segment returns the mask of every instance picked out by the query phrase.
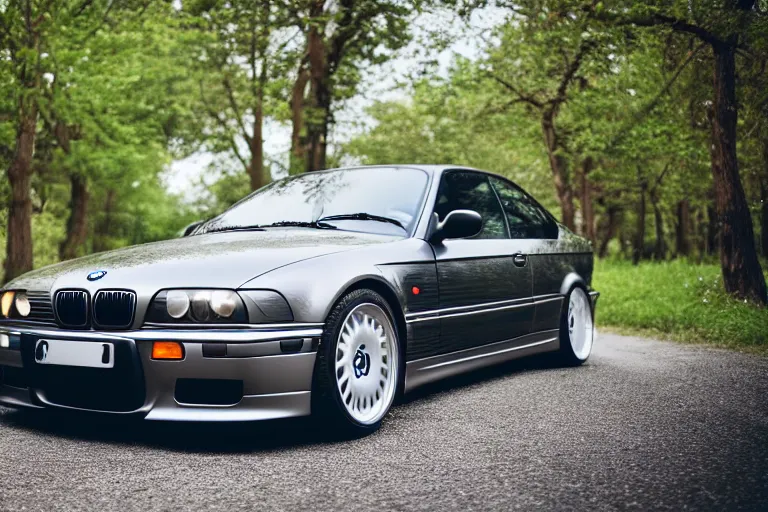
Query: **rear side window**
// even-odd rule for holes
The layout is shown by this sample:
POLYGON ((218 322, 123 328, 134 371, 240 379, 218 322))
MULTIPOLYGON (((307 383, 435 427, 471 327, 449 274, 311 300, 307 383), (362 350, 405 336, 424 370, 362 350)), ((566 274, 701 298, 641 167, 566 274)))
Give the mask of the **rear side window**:
POLYGON ((435 206, 435 210, 441 221, 452 211, 460 209, 473 210, 480 214, 483 220, 483 227, 480 233, 472 238, 487 239, 498 239, 507 237, 504 215, 498 200, 491 186, 487 175, 477 173, 457 171, 444 173, 442 178, 435 206))
POLYGON ((491 182, 499 197, 508 222, 511 238, 516 239, 556 239, 558 235, 558 227, 551 217, 534 199, 517 187, 503 180, 492 177, 491 182))

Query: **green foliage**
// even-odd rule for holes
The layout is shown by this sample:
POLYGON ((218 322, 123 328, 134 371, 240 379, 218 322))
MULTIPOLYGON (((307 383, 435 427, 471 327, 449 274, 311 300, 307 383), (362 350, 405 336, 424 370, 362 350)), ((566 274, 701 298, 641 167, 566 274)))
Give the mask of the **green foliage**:
POLYGON ((768 309, 737 301, 724 293, 719 265, 699 265, 681 260, 663 263, 642 263, 636 267, 623 260, 612 259, 597 262, 592 286, 601 293, 597 309, 597 325, 640 332, 686 342, 707 343, 725 347, 768 353, 768 309))
MULTIPOLYGON (((597 245, 608 241, 609 253, 629 257, 634 249, 648 257, 658 235, 664 243, 663 259, 679 256, 674 237, 680 226, 679 204, 687 204, 691 214, 685 229, 693 249, 688 256, 712 262, 710 242, 718 224, 708 224, 712 200, 709 109, 712 96, 712 50, 701 37, 724 38, 739 28, 741 46, 737 62, 739 104, 738 153, 741 174, 758 233, 768 230, 760 221, 768 198, 768 24, 764 6, 741 14, 712 1, 586 3, 576 0, 534 0, 500 1, 362 0, 321 3, 308 0, 144 2, 133 0, 30 2, 39 40, 30 40, 21 1, 0 2, 0 167, 7 169, 15 148, 19 105, 35 104, 39 109, 32 193, 35 266, 57 262, 71 209, 71 178, 85 177, 88 192, 87 239, 78 249, 78 254, 171 237, 190 221, 218 214, 252 188, 245 171, 253 165, 259 113, 267 125, 290 128, 292 91, 301 70, 308 71, 308 32, 319 29, 327 70, 300 90, 303 124, 299 136, 306 140, 308 128, 334 121, 334 114, 359 95, 372 67, 389 60, 414 39, 413 23, 419 14, 436 5, 455 10, 470 20, 473 7, 494 3, 502 14, 495 28, 474 41, 478 51, 473 59, 456 57, 446 73, 439 74, 437 53, 449 47, 457 36, 437 26, 426 29, 435 40, 419 49, 421 74, 401 87, 401 99, 374 102, 367 112, 374 123, 361 123, 356 136, 328 156, 327 163, 455 163, 490 170, 512 178, 557 215, 561 209, 542 132, 542 110, 557 101, 553 114, 558 143, 555 150, 576 205, 576 227, 585 233, 585 200, 593 206, 597 245), (201 184, 204 194, 193 204, 168 189, 162 178, 171 162, 197 151, 216 155, 201 184), (582 182, 590 185, 592 197, 582 198, 582 182), (646 218, 639 218, 641 199, 646 199, 646 218)), ((265 180, 288 172, 288 153, 265 157, 265 180)), ((4 243, 9 197, 8 181, 0 179, 0 243, 4 243)), ((639 326, 656 315, 636 305, 639 326)), ((649 328, 674 331, 660 320, 649 328)), ((657 271, 685 270, 670 264, 657 271)))
MULTIPOLYGON (((675 237, 682 221, 691 249, 687 254, 706 258, 713 249, 707 239, 716 237, 707 224, 713 199, 710 156, 711 126, 708 116, 712 95, 712 48, 702 44, 691 34, 674 32, 664 18, 675 13, 650 3, 635 4, 621 16, 616 13, 624 8, 600 6, 597 14, 578 2, 520 1, 506 7, 507 18, 483 41, 481 58, 471 61, 457 59, 445 78, 420 78, 410 87, 409 99, 375 103, 369 112, 375 124, 344 146, 348 155, 364 163, 407 162, 448 162, 465 164, 505 174, 530 191, 556 215, 560 205, 553 182, 542 133, 542 111, 559 98, 563 100, 554 110, 555 156, 562 161, 563 180, 583 212, 582 182, 590 184, 597 243, 618 236, 620 252, 629 257, 633 250, 648 258, 661 235, 663 259, 675 256, 679 248, 675 237), (690 209, 687 221, 678 219, 681 201, 690 209), (614 231, 608 231, 609 213, 618 219, 614 231), (643 198, 647 207, 643 223, 638 217, 643 198), (583 167, 590 156, 592 167, 585 179, 583 167), (620 17, 622 23, 605 23, 599 20, 620 17), (644 239, 638 242, 640 224, 644 225, 644 239), (649 27, 632 24, 647 19, 649 27)), ((738 152, 747 194, 757 222, 768 183, 768 154, 763 143, 768 123, 765 40, 753 32, 749 44, 762 53, 738 61, 743 83, 738 152)), ((722 30, 718 21, 695 19, 712 30, 722 30)), ((587 234, 584 218, 577 215, 576 228, 587 234)))
MULTIPOLYGON (((34 260, 35 267, 59 261, 59 246, 66 236, 66 223, 70 213, 69 180, 79 175, 86 185, 89 241, 77 250, 81 253, 174 236, 190 216, 177 199, 166 191, 159 177, 174 157, 185 156, 198 132, 189 130, 193 101, 189 94, 188 62, 193 58, 188 48, 198 36, 189 32, 186 18, 168 4, 151 2, 137 10, 132 2, 65 2, 50 4, 38 28, 38 52, 27 46, 22 29, 16 27, 12 8, 3 13, 11 28, 3 40, 9 60, 0 59, 0 66, 9 65, 11 71, 0 84, 7 102, 0 101, 0 163, 6 168, 14 151, 16 118, 13 97, 31 95, 40 111, 32 185, 34 260), (30 58, 37 63, 35 78, 21 90, 28 79, 30 58), (103 210, 109 196, 109 213, 103 210)), ((7 188, 2 188, 2 199, 8 205, 7 188)), ((4 236, 5 222, 0 229, 4 236)))
POLYGON ((547 207, 556 210, 549 170, 546 163, 546 154, 541 146, 539 133, 527 123, 520 123, 520 111, 499 110, 495 104, 496 97, 488 92, 487 83, 478 77, 478 70, 471 62, 459 60, 453 65, 450 80, 424 80, 414 84, 411 99, 403 101, 375 102, 367 113, 376 120, 376 126, 367 133, 352 140, 343 148, 348 155, 369 164, 404 163, 447 163, 470 166, 499 173, 514 180, 538 198, 547 207))

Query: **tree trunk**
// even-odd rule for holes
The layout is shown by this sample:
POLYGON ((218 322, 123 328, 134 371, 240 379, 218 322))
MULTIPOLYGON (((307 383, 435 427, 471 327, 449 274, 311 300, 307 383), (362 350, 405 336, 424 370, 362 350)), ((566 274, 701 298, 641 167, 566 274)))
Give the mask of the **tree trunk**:
POLYGON ((259 190, 264 184, 264 164, 263 141, 263 110, 259 103, 254 110, 254 118, 253 135, 251 139, 251 159, 249 163, 248 170, 250 181, 251 191, 259 190))
POLYGON ((582 235, 594 243, 596 242, 595 223, 592 195, 592 185, 588 175, 592 170, 594 166, 594 161, 592 157, 586 157, 582 163, 581 182, 581 198, 582 224, 582 235))
POLYGON ((268 181, 265 176, 263 134, 264 103, 265 91, 268 80, 268 71, 269 61, 267 55, 270 32, 270 19, 271 3, 267 0, 261 0, 261 14, 259 22, 262 28, 260 35, 257 41, 255 27, 252 32, 250 64, 252 74, 250 78, 254 104, 253 109, 254 120, 252 134, 250 141, 250 149, 251 159, 248 166, 248 172, 252 191, 258 190, 268 181), (256 76, 256 55, 257 49, 260 56, 261 64, 258 76, 256 76))
POLYGON ((329 99, 325 93, 320 93, 318 97, 316 113, 320 119, 317 124, 313 126, 309 133, 309 147, 307 172, 322 170, 326 168, 327 145, 327 141, 330 122, 330 103, 329 99))
POLYGON ((70 212, 66 228, 66 236, 59 246, 59 256, 61 260, 65 260, 72 259, 78 256, 79 251, 84 245, 87 239, 88 229, 88 207, 89 195, 86 178, 78 175, 70 175, 71 189, 71 193, 69 206, 70 212))
POLYGON ((763 154, 764 176, 760 179, 761 191, 761 247, 763 257, 768 258, 768 134, 763 140, 763 154))
MULTIPOLYGON (((326 46, 323 38, 322 27, 315 23, 310 26, 307 42, 310 77, 310 84, 309 105, 311 109, 306 120, 308 151, 306 155, 306 171, 310 172, 324 169, 326 164, 326 157, 328 126, 330 121, 330 107, 329 72, 326 54, 326 46)), ((324 0, 314 0, 310 10, 310 19, 319 19, 323 16, 324 0)))
POLYGON ((664 236, 663 221, 663 215, 658 200, 652 200, 654 213, 655 234, 654 259, 658 261, 664 260, 666 255, 666 245, 664 236))
POLYGON ((705 247, 706 245, 706 254, 710 256, 715 254, 718 249, 719 230, 717 214, 714 207, 708 204, 707 209, 707 230, 705 247))
POLYGON ((20 98, 20 104, 14 155, 7 171, 8 178, 11 190, 11 201, 8 216, 7 238, 6 245, 6 258, 4 268, 4 278, 6 282, 32 269, 33 265, 33 249, 31 228, 32 204, 30 196, 31 186, 32 164, 36 142, 37 106, 32 98, 20 98))
POLYGON ((251 190, 254 191, 259 189, 265 184, 264 167, 263 128, 263 114, 264 92, 267 80, 266 57, 262 61, 258 90, 256 92, 256 103, 254 107, 254 116, 253 133, 251 139, 251 160, 248 168, 251 190))
POLYGON ((690 214, 690 205, 688 199, 684 199, 678 202, 677 209, 676 240, 676 255, 686 257, 690 256, 690 252, 691 246, 689 238, 690 214))
MULTIPOLYGON (((87 186, 87 179, 83 176, 71 174, 70 179, 71 187, 70 191, 69 216, 67 222, 65 239, 59 244, 59 259, 64 260, 72 259, 78 256, 79 249, 86 243, 88 231, 88 220, 87 213, 89 197, 87 186)), ((57 121, 53 127, 54 135, 62 151, 67 155, 71 155, 71 140, 74 134, 75 138, 79 138, 79 128, 57 121)))
POLYGON ((712 123, 712 172, 714 183, 716 209, 721 225, 719 240, 720 244, 720 257, 725 290, 736 297, 764 305, 768 302, 765 279, 755 250, 752 220, 739 175, 736 142, 737 108, 735 89, 735 38, 727 44, 712 44, 715 59, 714 76, 714 96, 711 115, 712 123))
POLYGON ((550 110, 545 110, 542 114, 542 131, 559 203, 560 203, 562 216, 562 223, 571 230, 575 230, 575 210, 573 200, 573 192, 568 178, 567 169, 567 163, 564 157, 558 153, 559 148, 559 143, 554 126, 554 113, 550 110))
POLYGON ((637 215, 636 228, 632 259, 633 257, 633 264, 637 265, 643 256, 644 252, 645 236, 646 197, 647 183, 646 181, 642 181, 640 187, 640 194, 637 215))
POLYGON ((768 184, 765 179, 760 179, 761 189, 761 248, 763 257, 768 258, 768 184))
POLYGON ((700 265, 703 262, 704 258, 707 253, 707 233, 706 208, 695 208, 695 218, 693 225, 694 240, 692 244, 692 250, 694 245, 697 250, 697 260, 700 265))
POLYGON ((293 174, 299 173, 304 171, 306 166, 306 156, 307 152, 306 143, 302 136, 302 132, 304 128, 305 89, 309 79, 309 71, 302 65, 298 71, 297 78, 293 85, 290 105, 292 116, 291 150, 290 159, 291 157, 290 173, 293 174))
POLYGON ((112 189, 107 190, 103 213, 101 221, 97 224, 94 237, 93 248, 94 252, 101 252, 110 249, 109 236, 111 231, 112 217, 114 207, 116 192, 112 189))
POLYGON ((609 207, 607 210, 607 217, 605 234, 600 243, 598 253, 599 258, 604 258, 607 256, 608 246, 611 240, 616 234, 619 218, 619 207, 609 207))

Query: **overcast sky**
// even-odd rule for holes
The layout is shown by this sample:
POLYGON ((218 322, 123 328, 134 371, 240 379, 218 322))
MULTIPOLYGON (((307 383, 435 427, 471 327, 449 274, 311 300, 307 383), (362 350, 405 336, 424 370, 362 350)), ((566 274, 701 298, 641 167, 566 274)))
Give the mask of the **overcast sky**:
MULTIPOLYGON (((445 76, 456 54, 473 59, 479 55, 478 37, 472 35, 491 28, 503 19, 503 10, 489 8, 475 11, 469 24, 458 19, 454 14, 446 12, 421 15, 416 18, 414 25, 414 41, 395 58, 387 63, 367 70, 366 77, 358 95, 347 102, 342 110, 336 113, 336 124, 333 129, 332 141, 338 143, 348 140, 359 132, 363 126, 372 126, 372 121, 365 113, 366 108, 376 100, 387 100, 406 99, 408 92, 404 85, 408 76, 419 69, 423 56, 418 55, 423 43, 419 42, 438 26, 457 40, 446 50, 438 54, 439 74, 445 76)), ((180 193, 192 201, 201 191, 198 185, 202 179, 210 184, 217 176, 205 170, 214 159, 225 161, 226 156, 201 152, 184 159, 173 162, 165 177, 166 184, 172 192, 180 193)), ((265 151, 270 157, 285 160, 290 148, 290 125, 267 121, 265 125, 265 151)))

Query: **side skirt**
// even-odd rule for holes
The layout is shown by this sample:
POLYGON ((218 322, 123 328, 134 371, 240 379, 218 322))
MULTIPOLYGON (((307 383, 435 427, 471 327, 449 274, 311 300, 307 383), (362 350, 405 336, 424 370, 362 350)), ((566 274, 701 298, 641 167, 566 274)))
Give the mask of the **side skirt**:
POLYGON ((478 347, 411 361, 406 363, 405 391, 406 393, 422 385, 473 370, 539 353, 554 351, 559 349, 559 330, 555 329, 525 335, 514 339, 490 344, 478 347))

